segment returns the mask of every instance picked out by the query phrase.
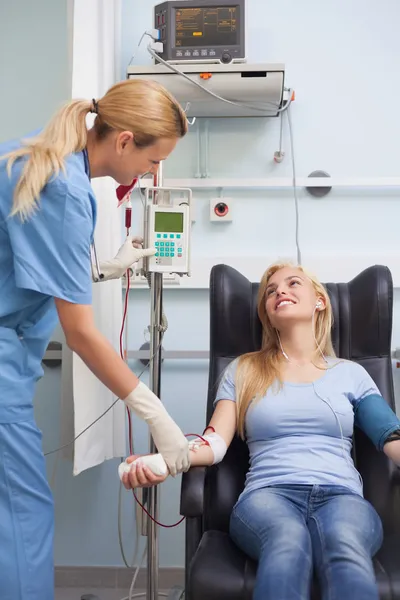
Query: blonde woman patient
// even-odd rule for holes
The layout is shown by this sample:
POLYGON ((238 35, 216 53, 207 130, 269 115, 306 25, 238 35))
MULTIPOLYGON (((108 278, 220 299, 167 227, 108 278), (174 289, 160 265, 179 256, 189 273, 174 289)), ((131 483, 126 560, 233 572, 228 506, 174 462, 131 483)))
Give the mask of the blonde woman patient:
MULTIPOLYGON (((0 145, 0 497, 0 600, 54 600, 53 551, 53 500, 47 481, 40 434, 35 423, 33 405, 36 383, 43 373, 41 363, 53 330, 60 321, 69 348, 76 352, 100 381, 147 423, 172 476, 189 468, 188 442, 159 400, 133 373, 96 327, 91 304, 93 276, 90 250, 96 223, 97 203, 91 184, 93 178, 110 176, 119 184, 129 186, 134 178, 148 172, 156 173, 160 162, 166 160, 188 129, 185 113, 176 100, 161 86, 149 81, 131 80, 116 84, 97 100, 73 100, 59 110, 44 129, 34 136, 0 145), (87 130, 86 117, 91 112, 95 114, 94 126, 87 130)), ((155 254, 155 249, 143 249, 140 238, 128 238, 115 258, 100 264, 103 281, 118 278, 138 259, 155 254)), ((158 483, 158 477, 148 475, 152 483, 158 483)))
MULTIPOLYGON (((400 422, 381 395, 376 385, 364 368, 356 363, 336 358, 331 342, 332 310, 328 294, 320 282, 301 267, 277 263, 266 271, 259 286, 258 313, 263 329, 261 350, 241 356, 232 362, 223 374, 215 399, 215 410, 203 440, 191 442, 190 465, 213 465, 222 460, 235 434, 239 435, 249 444, 250 464, 244 488, 232 512, 230 523, 230 535, 235 544, 258 563, 253 600, 309 600, 313 573, 317 575, 324 600, 379 600, 372 559, 382 544, 383 533, 381 521, 373 506, 363 497, 362 481, 351 457, 353 429, 357 424, 398 466, 400 462, 400 422)), ((125 488, 149 485, 142 467, 137 466, 124 476, 125 488)))

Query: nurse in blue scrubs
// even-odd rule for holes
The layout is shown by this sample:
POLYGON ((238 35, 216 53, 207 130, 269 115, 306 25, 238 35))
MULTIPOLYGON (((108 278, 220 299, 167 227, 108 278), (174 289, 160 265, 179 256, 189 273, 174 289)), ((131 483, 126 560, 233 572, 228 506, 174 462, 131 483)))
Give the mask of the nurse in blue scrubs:
MULTIPOLYGON (((73 100, 60 110, 38 136, 0 146, 0 594, 1 600, 54 600, 53 558, 53 501, 47 481, 40 433, 34 421, 33 402, 36 382, 42 375, 41 362, 55 326, 60 322, 68 345, 110 390, 147 423, 156 444, 173 475, 189 468, 188 442, 156 396, 135 376, 95 326, 91 304, 92 290, 92 266, 90 250, 96 222, 96 203, 90 179, 109 175, 121 185, 129 185, 134 177, 149 172, 155 172, 160 162, 166 159, 187 131, 187 121, 183 110, 164 88, 152 82, 128 80, 115 85, 98 101, 73 100), (96 113, 94 125, 88 132, 85 118, 90 111, 96 113)), ((133 244, 113 261, 108 261, 104 281, 121 274, 121 255, 126 262, 122 267, 126 268, 136 260, 154 253, 153 249, 134 248, 133 244)))

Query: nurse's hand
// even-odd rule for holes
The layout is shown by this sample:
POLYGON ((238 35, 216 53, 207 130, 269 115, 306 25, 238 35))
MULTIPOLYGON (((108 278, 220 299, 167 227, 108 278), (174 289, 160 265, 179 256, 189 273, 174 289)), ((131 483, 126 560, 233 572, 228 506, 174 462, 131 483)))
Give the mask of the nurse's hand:
MULTIPOLYGON (((159 476, 154 475, 150 469, 139 462, 132 466, 129 473, 124 473, 122 480, 124 487, 128 490, 137 488, 150 487, 160 484, 168 477, 169 473, 165 475, 159 476)), ((141 455, 133 455, 125 460, 129 464, 138 459, 141 455)))
POLYGON ((156 254, 156 248, 142 248, 143 239, 139 237, 127 237, 114 259, 100 263, 100 272, 102 276, 100 281, 107 281, 113 279, 120 279, 132 265, 142 259, 156 254))
POLYGON ((143 246, 143 238, 139 236, 135 236, 131 238, 132 244, 134 248, 141 249, 143 246))

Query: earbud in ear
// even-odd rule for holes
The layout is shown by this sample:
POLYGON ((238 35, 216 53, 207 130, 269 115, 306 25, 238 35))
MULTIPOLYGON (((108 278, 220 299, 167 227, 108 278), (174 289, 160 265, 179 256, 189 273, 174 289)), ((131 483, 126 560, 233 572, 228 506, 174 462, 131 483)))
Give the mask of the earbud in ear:
POLYGON ((320 300, 318 300, 316 304, 316 308, 322 308, 322 301, 320 300))

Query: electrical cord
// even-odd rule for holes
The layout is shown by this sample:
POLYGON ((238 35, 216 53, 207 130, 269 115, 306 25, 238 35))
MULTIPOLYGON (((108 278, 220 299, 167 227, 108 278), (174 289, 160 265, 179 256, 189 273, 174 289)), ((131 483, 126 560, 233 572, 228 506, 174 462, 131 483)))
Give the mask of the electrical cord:
POLYGON ((142 568, 147 552, 147 545, 142 553, 142 557, 140 562, 135 569, 134 575, 132 579, 131 586, 130 585, 128 600, 132 600, 133 596, 133 592, 137 579, 139 573, 141 568, 142 568))
POLYGON ((279 149, 279 153, 282 154, 283 135, 283 115, 281 112, 280 119, 280 134, 279 149))
POLYGON ((136 525, 135 532, 135 544, 132 562, 130 565, 128 562, 125 552, 123 544, 122 535, 122 492, 123 486, 121 481, 119 486, 118 501, 118 537, 120 550, 123 561, 126 567, 129 569, 133 568, 137 561, 139 549, 139 545, 140 539, 138 527, 136 525))
POLYGON ((63 445, 58 448, 48 452, 44 453, 45 457, 49 456, 69 447, 73 444, 85 433, 99 421, 116 405, 120 398, 117 398, 110 406, 110 407, 103 412, 97 419, 90 424, 84 429, 71 441, 63 445))
MULTIPOLYGON (((120 334, 120 355, 122 360, 126 361, 126 357, 123 350, 123 337, 127 315, 128 303, 129 299, 130 281, 130 274, 129 269, 126 273, 126 277, 127 283, 125 297, 123 316, 122 324, 120 334)), ((132 420, 130 410, 127 406, 126 409, 128 420, 128 425, 129 447, 130 453, 132 456, 133 452, 132 429, 132 420)))
POLYGON ((297 189, 296 170, 295 158, 294 149, 293 132, 291 115, 290 104, 288 104, 287 109, 287 116, 289 128, 289 132, 291 152, 292 174, 292 181, 294 197, 295 205, 295 215, 296 213, 295 222, 296 220, 295 229, 295 235, 297 254, 297 262, 300 266, 302 262, 300 245, 299 240, 299 205, 297 189))
MULTIPOLYGON (((73 444, 85 433, 106 415, 118 402, 121 398, 117 398, 103 413, 90 424, 85 428, 70 442, 44 454, 45 457, 56 453, 64 449, 69 447, 73 444)), ((139 380, 147 368, 147 364, 146 366, 137 377, 139 380)), ((154 351, 154 357, 158 349, 158 348, 154 351)))
POLYGON ((123 598, 122 600, 132 600, 132 598, 137 597, 145 596, 145 594, 139 594, 133 595, 133 591, 136 583, 139 572, 143 565, 144 560, 146 556, 147 550, 147 548, 145 547, 139 564, 135 567, 134 572, 134 573, 129 591, 129 595, 128 596, 123 598))
MULTIPOLYGON (((141 37, 138 43, 137 48, 139 49, 142 43, 142 42, 146 35, 154 39, 155 32, 158 30, 154 30, 153 32, 147 31, 144 32, 141 37)), ((128 66, 130 66, 132 62, 132 61, 135 57, 135 54, 133 54, 128 64, 128 66)))
POLYGON ((59 461, 60 454, 58 453, 56 456, 52 472, 50 480, 50 487, 53 491, 53 493, 55 488, 56 476, 58 471, 59 461))
MULTIPOLYGON (((147 548, 145 548, 143 552, 141 560, 139 564, 135 569, 128 596, 125 597, 121 600, 132 600, 135 598, 139 598, 146 597, 147 593, 139 593, 133 594, 134 588, 136 584, 137 578, 147 553, 147 548)), ((168 597, 168 594, 158 592, 158 596, 164 597, 168 597)))
MULTIPOLYGON (((173 65, 160 57, 153 49, 150 42, 147 48, 151 56, 158 62, 159 62, 175 73, 179 75, 211 96, 227 104, 253 110, 257 112, 261 112, 265 113, 265 106, 263 107, 242 103, 224 98, 208 89, 198 82, 192 79, 173 65)), ((280 108, 276 107, 276 113, 285 112, 291 103, 293 98, 293 89, 288 89, 289 97, 288 101, 280 108)), ((277 105, 271 102, 265 102, 274 107, 277 105)), ((152 37, 147 31, 144 35, 148 35, 152 37)))
MULTIPOLYGON (((124 549, 122 533, 122 483, 120 480, 118 498, 118 538, 121 555, 124 563, 127 568, 133 568, 137 561, 138 557, 140 541, 139 531, 138 527, 135 527, 135 543, 132 564, 128 564, 124 549)), ((127 362, 127 351, 129 347, 128 338, 128 326, 127 328, 128 312, 127 310, 130 287, 130 275, 129 270, 126 274, 127 282, 125 297, 123 318, 121 327, 120 338, 120 353, 122 358, 127 362), (122 339, 125 328, 125 349, 122 348, 122 339)), ((131 416, 127 406, 129 429, 129 447, 131 455, 135 453, 134 447, 131 416)), ((127 231, 127 236, 129 236, 131 221, 131 208, 129 205, 125 212, 125 223, 127 231)))

